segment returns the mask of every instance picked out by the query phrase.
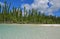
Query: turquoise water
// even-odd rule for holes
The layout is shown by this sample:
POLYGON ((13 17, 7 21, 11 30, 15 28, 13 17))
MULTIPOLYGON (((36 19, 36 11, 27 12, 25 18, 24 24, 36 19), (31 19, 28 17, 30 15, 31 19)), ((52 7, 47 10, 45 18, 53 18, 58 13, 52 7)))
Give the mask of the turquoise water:
POLYGON ((2 25, 1 23, 0 28, 0 39, 60 39, 60 27, 47 27, 39 26, 35 25, 37 26, 33 26, 31 25, 32 26, 28 25, 30 26, 26 25, 25 26, 23 25, 14 25, 16 24, 12 25, 4 25, 6 24, 2 25))

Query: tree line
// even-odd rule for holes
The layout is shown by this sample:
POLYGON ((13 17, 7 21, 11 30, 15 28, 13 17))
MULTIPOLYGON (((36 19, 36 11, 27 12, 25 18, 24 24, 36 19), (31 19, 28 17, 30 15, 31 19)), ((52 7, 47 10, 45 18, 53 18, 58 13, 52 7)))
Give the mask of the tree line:
POLYGON ((46 15, 43 13, 39 12, 35 9, 29 10, 27 11, 25 6, 24 8, 24 13, 23 15, 22 9, 18 7, 19 8, 13 7, 11 10, 10 7, 12 5, 8 5, 7 2, 4 2, 4 6, 3 8, 0 4, 0 23, 6 23, 13 24, 11 23, 24 24, 60 24, 60 17, 58 17, 50 15, 46 15))

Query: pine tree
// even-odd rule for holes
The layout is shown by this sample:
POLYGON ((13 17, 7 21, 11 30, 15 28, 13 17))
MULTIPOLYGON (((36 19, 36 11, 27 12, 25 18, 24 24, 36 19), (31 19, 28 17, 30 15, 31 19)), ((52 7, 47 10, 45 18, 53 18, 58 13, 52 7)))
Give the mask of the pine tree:
POLYGON ((22 10, 20 8, 20 11, 19 18, 21 24, 23 21, 22 10))
POLYGON ((7 2, 6 1, 4 2, 5 6, 3 8, 3 14, 4 24, 7 20, 7 2))

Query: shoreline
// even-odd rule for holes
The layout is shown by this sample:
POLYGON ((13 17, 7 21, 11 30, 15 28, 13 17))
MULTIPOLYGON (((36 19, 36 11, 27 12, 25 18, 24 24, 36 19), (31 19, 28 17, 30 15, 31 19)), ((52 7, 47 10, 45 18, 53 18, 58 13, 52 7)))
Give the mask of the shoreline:
POLYGON ((1 25, 12 25, 23 26, 52 26, 50 27, 59 26, 60 28, 60 24, 18 24, 12 23, 14 24, 0 24, 1 25))

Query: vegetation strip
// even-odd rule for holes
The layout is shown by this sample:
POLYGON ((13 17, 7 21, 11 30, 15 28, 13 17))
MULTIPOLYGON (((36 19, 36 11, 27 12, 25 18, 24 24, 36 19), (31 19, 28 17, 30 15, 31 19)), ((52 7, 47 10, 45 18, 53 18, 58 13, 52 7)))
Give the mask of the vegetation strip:
POLYGON ((2 7, 0 4, 0 23, 13 24, 13 23, 20 24, 60 24, 60 17, 58 17, 50 15, 45 15, 44 13, 38 12, 38 11, 34 9, 30 10, 27 11, 25 6, 24 8, 24 13, 23 15, 22 9, 14 7, 13 7, 11 11, 10 7, 11 6, 7 4, 7 2, 4 3, 6 4, 2 7))

